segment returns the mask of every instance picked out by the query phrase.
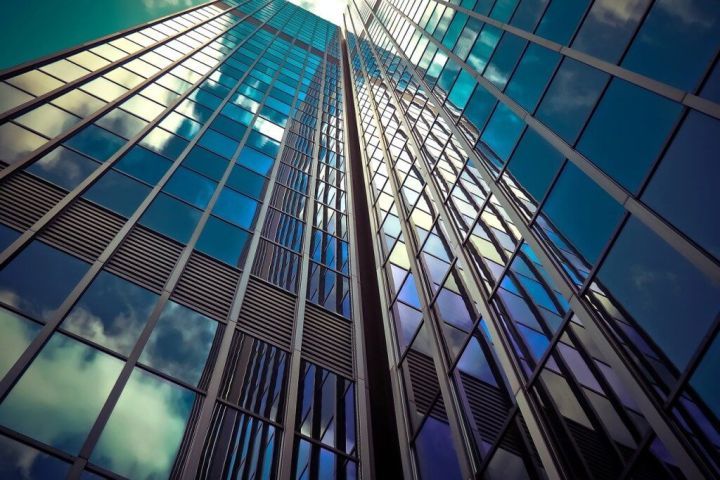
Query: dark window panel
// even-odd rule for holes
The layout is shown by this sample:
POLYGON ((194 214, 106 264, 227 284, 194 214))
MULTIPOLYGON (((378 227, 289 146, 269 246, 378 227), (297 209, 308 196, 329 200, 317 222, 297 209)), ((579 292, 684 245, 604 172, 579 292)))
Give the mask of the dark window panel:
POLYGON ((165 158, 157 154, 139 146, 135 146, 122 157, 118 163, 114 165, 114 168, 138 179, 152 186, 156 185, 171 166, 171 162, 165 158))
POLYGON ((203 176, 185 168, 181 167, 176 170, 163 189, 164 192, 169 193, 187 202, 200 209, 204 209, 210 200, 215 190, 217 184, 203 176))
POLYGON ((234 267, 242 267, 241 263, 244 257, 247 242, 250 237, 249 233, 217 218, 213 216, 210 216, 196 245, 196 249, 212 257, 229 264, 234 267))
POLYGON ((93 158, 100 161, 105 161, 115 153, 125 144, 126 140, 94 125, 90 125, 76 134, 64 143, 69 146, 78 151, 88 155, 93 158))
POLYGON ((150 188, 145 185, 130 178, 123 174, 111 170, 107 172, 97 181, 92 186, 83 196, 83 197, 127 218, 131 216, 150 192, 150 188))
POLYGON ((200 211, 186 204, 164 194, 159 194, 158 196, 140 219, 141 224, 182 243, 186 243, 189 239, 201 215, 200 211))
POLYGON ((59 146, 27 167, 27 171, 37 176, 66 190, 71 191, 91 174, 100 164, 86 157, 64 147, 59 146))

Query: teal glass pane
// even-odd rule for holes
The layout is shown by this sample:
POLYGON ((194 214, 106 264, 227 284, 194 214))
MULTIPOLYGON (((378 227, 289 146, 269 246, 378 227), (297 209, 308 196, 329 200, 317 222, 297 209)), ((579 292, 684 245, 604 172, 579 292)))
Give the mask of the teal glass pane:
POLYGON ((515 35, 509 33, 505 33, 498 45, 483 75, 487 79, 495 85, 500 91, 504 89, 515 66, 527 43, 527 41, 515 35))
POLYGON ((253 226, 258 203, 246 196, 240 194, 229 188, 224 188, 221 193, 213 209, 214 214, 241 227, 249 229, 253 226))
POLYGON ((465 108, 473 92, 476 82, 472 75, 463 69, 460 73, 448 96, 448 100, 456 109, 461 110, 465 108))
MULTIPOLYGON (((502 103, 497 106, 481 137, 481 142, 488 147, 491 151, 489 155, 491 160, 495 162, 498 167, 505 163, 509 157, 519 138, 525 125, 523 121, 508 107, 502 103)), ((487 154, 487 149, 480 147, 487 154)))
POLYGON ((31 243, 26 247, 0 271, 0 302, 18 309, 37 319, 49 320, 70 292, 85 274, 89 266, 84 262, 36 240, 31 243))
POLYGON ((467 59, 467 63, 477 71, 482 72, 499 41, 503 31, 490 25, 486 25, 481 32, 467 59))
POLYGON ((543 208, 543 212, 547 215, 562 236, 568 239, 571 243, 590 264, 594 263, 616 227, 625 210, 600 187, 571 163, 567 163, 551 192, 543 208))
POLYGON ((187 117, 176 112, 171 112, 158 124, 168 131, 186 139, 191 140, 195 137, 201 128, 201 125, 197 122, 188 118, 187 117))
POLYGON ((528 128, 525 132, 514 153, 508 165, 508 169, 514 179, 538 202, 544 198, 552 180, 562 164, 564 158, 561 153, 553 147, 532 129, 528 128))
POLYGON ((454 82, 458 75, 460 71, 460 65, 456 62, 450 58, 446 63, 438 79, 437 88, 440 88, 445 95, 452 87, 454 82))
POLYGON ((548 7, 535 33, 535 34, 547 39, 564 45, 568 43, 572 35, 576 30, 589 2, 588 0, 553 0, 548 7))
POLYGON ((62 146, 59 146, 44 156, 27 167, 27 171, 45 180, 69 191, 73 189, 90 175, 100 164, 83 155, 77 153, 62 146))
POLYGON ((679 369, 683 369, 717 317, 717 300, 720 296, 720 286, 710 280, 691 263, 637 220, 631 217, 599 271, 599 280, 615 300, 619 302, 639 326, 679 369), (679 319, 693 319, 681 323, 683 328, 679 328, 679 319))
POLYGON ((144 146, 172 160, 176 159, 180 155, 187 145, 189 143, 180 137, 172 134, 158 127, 153 129, 141 140, 140 145, 144 146))
POLYGON ((529 112, 533 113, 548 82, 560 60, 561 55, 536 44, 530 44, 524 54, 506 89, 506 93, 521 106, 529 112))
POLYGON ((573 145, 592 110, 609 76, 605 73, 566 57, 557 72, 538 109, 536 117, 554 131, 569 144, 573 145))
POLYGON ((154 186, 156 185, 171 165, 171 162, 164 157, 139 146, 135 146, 124 155, 114 167, 116 169, 154 186))
POLYGON ((0 424, 71 454, 77 454, 116 380, 123 365, 122 361, 56 332, 41 351, 0 405, 0 424))
POLYGON ((205 177, 185 168, 181 167, 176 170, 163 189, 163 191, 171 194, 201 209, 206 207, 215 190, 217 184, 205 177))
POLYGON ((186 243, 189 239, 201 215, 200 211, 186 204, 164 194, 159 194, 158 196, 140 219, 141 224, 182 243, 186 243))
POLYGON ((501 22, 506 22, 509 20, 519 1, 520 0, 497 0, 490 14, 491 17, 501 22))
POLYGON ((71 464, 7 437, 0 435, 0 478, 9 479, 38 480, 60 478, 66 478, 70 470, 71 464))
POLYGON ((241 267, 240 262, 243 258, 247 242, 250 236, 248 232, 236 227, 213 216, 210 216, 198 241, 195 248, 200 251, 212 257, 229 264, 234 267, 241 267))
POLYGON ((710 100, 716 103, 720 103, 720 60, 716 62, 714 67, 706 81, 700 93, 701 96, 710 100))
POLYGON ((200 147, 194 147, 185 158, 183 162, 183 166, 190 168, 204 175, 217 181, 221 179, 227 167, 228 160, 205 149, 200 147))
POLYGON ((90 125, 74 135, 64 143, 66 145, 99 161, 104 161, 108 159, 115 153, 125 144, 126 140, 105 130, 94 125, 90 125))
POLYGON ((131 375, 90 457, 91 462, 128 478, 139 479, 151 479, 168 478, 184 434, 195 397, 195 393, 136 368, 131 375))
POLYGON ((487 90, 480 85, 477 85, 472 95, 465 111, 464 116, 479 130, 483 130, 482 129, 490 115, 497 101, 487 90))
POLYGON ((246 144, 257 149, 274 159, 277 155, 279 151, 279 142, 271 139, 270 138, 255 131, 252 131, 248 137, 246 144))
POLYGON ((470 18, 467 23, 460 36, 454 49, 454 53, 464 60, 466 60, 483 25, 480 21, 474 18, 470 18))
POLYGON ((573 48, 614 64, 619 60, 642 18, 650 0, 625 0, 621 2, 614 0, 595 0, 579 31, 572 44, 573 48))
POLYGON ((120 173, 111 170, 107 172, 96 182, 92 186, 83 196, 83 197, 125 217, 130 217, 150 192, 150 188, 120 173))
POLYGON ((448 28, 446 33, 442 41, 443 45, 450 50, 453 50, 454 47, 468 18, 467 15, 459 12, 455 12, 453 17, 448 28))
POLYGON ((591 119, 578 144, 578 150, 630 191, 636 191, 651 165, 660 153, 661 148, 674 125, 682 109, 680 105, 641 88, 620 80, 613 80, 607 90, 591 119))
POLYGON ((510 24, 516 27, 529 32, 533 32, 537 24, 545 11, 546 6, 550 0, 521 0, 511 20, 510 24))
POLYGON ((222 110, 222 114, 243 125, 248 126, 251 122, 255 114, 249 111, 232 104, 227 104, 222 110))
POLYGON ((717 180, 720 176, 720 163, 717 156, 720 151, 720 121, 695 111, 691 111, 670 145, 643 195, 642 200, 657 212, 671 222, 709 252, 720 259, 720 222, 711 220, 720 218, 720 204, 717 197, 717 180))
POLYGON ((216 130, 226 136, 239 142, 245 134, 246 127, 234 121, 223 115, 218 115, 211 125, 212 129, 216 130))
POLYGON ((718 26, 720 22, 720 12, 716 0, 688 0, 680 6, 673 0, 658 0, 653 5, 622 62, 623 67, 684 90, 693 91, 717 51, 720 41, 718 26))
POLYGON ((102 270, 63 321, 62 328, 124 355, 130 353, 158 299, 156 294, 107 272, 102 270))
POLYGON ((269 174, 274 162, 274 158, 264 154, 259 151, 252 148, 244 148, 241 152, 236 162, 256 172, 266 176, 269 174))
POLYGON ((200 381, 218 327, 218 323, 192 310, 171 301, 168 301, 157 322, 140 357, 139 361, 144 364, 178 379, 192 385, 198 385, 200 381))
POLYGON ((237 149, 238 143, 230 138, 211 129, 208 129, 203 135, 198 143, 200 145, 228 159, 232 158, 235 151, 237 149))
POLYGON ((41 329, 40 325, 4 308, 0 308, 0 331, 3 333, 0 337, 0 378, 3 378, 29 345, 41 329))
POLYGON ((260 199, 265 188, 266 178, 245 168, 240 165, 235 165, 227 181, 227 185, 240 192, 256 199, 260 199))

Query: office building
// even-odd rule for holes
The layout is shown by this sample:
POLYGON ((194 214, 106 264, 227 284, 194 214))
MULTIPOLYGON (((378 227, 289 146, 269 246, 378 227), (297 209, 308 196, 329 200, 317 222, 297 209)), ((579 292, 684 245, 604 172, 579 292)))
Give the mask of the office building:
POLYGON ((720 244, 714 188, 720 173, 716 160, 720 125, 720 10, 711 0, 455 0, 350 0, 340 27, 283 0, 223 0, 206 4, 0 73, 0 476, 14 478, 544 479, 719 478, 720 244))

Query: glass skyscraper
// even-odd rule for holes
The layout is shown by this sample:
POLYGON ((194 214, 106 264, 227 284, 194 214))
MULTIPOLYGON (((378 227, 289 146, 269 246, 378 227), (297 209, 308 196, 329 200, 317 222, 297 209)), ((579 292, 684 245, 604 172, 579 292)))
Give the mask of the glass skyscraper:
POLYGON ((0 73, 0 478, 465 479, 720 479, 720 210, 715 187, 720 179, 720 5, 713 0, 350 0, 339 28, 283 0, 220 0, 0 73))

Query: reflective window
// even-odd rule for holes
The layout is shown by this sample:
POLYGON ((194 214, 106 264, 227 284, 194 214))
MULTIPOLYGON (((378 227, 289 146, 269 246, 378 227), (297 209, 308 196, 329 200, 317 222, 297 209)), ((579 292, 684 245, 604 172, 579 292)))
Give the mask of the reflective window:
POLYGON ((39 241, 34 241, 26 247, 0 271, 0 301, 16 308, 38 319, 49 320, 73 288, 77 284, 88 269, 88 264, 76 258, 61 252, 39 241))
POLYGON ((257 202, 244 195, 239 194, 228 188, 224 188, 221 193, 213 209, 213 213, 223 218, 244 228, 251 228, 254 222, 257 206, 257 202))
POLYGON ((227 181, 227 185, 232 187, 237 190, 254 198, 260 199, 265 188, 266 178, 251 171, 239 165, 235 165, 227 181))
POLYGON ((712 410, 716 417, 720 417, 720 390, 718 387, 717 382, 720 377, 720 337, 716 336, 712 344, 704 356, 696 371, 690 380, 690 384, 703 400, 708 407, 712 410))
POLYGON ((150 188, 147 186, 130 178, 125 175, 111 170, 107 172, 97 181, 92 186, 83 196, 83 198, 90 200, 106 208, 126 217, 130 217, 150 192, 150 188))
POLYGON ((497 101, 484 87, 477 85, 464 113, 464 115, 478 130, 482 129, 493 109, 497 101))
POLYGON ((218 115, 211 125, 212 129, 216 130, 224 135, 233 139, 239 142, 245 134, 246 127, 234 121, 223 115, 218 115))
POLYGON ((6 247, 11 244, 19 237, 20 233, 13 229, 5 225, 0 223, 0 252, 4 251, 6 247))
POLYGON ((134 146, 131 150, 126 153, 114 167, 116 169, 141 180, 151 185, 156 185, 172 164, 165 158, 157 154, 139 146, 134 146))
POLYGON ((77 454, 103 405, 119 374, 123 364, 117 359, 56 332, 41 351, 0 405, 0 424, 71 454, 77 454))
POLYGON ((503 103, 497 105, 497 107, 486 127, 482 134, 481 141, 491 149, 490 159, 497 162, 496 155, 500 161, 495 166, 500 166, 506 162, 512 152, 521 134, 524 127, 524 122, 508 107, 503 103))
POLYGON ((216 183, 186 168, 181 167, 176 170, 162 190, 184 200, 193 205, 201 209, 205 208, 210 200, 217 185, 216 183))
POLYGON ((279 149, 279 142, 273 140, 266 136, 254 131, 252 131, 248 137, 247 141, 247 145, 254 147, 273 159, 277 156, 279 149))
POLYGON ((189 239, 201 215, 200 211, 186 204, 164 194, 159 194, 141 218, 140 221, 141 224, 182 243, 186 243, 189 239))
POLYGON ((591 112, 608 78, 607 74, 566 57, 558 70, 537 111, 537 118, 553 130, 569 144, 573 144, 591 112))
POLYGON ((54 137, 67 130, 74 125, 79 122, 80 119, 50 104, 44 104, 17 118, 17 122, 22 125, 26 126, 50 138, 54 137))
POLYGON ((3 378, 29 345, 41 328, 41 325, 26 319, 21 316, 3 308, 0 308, 0 331, 2 331, 2 336, 0 336, 0 378, 3 378))
POLYGON ((149 132, 141 141, 140 144, 150 149, 155 151, 168 158, 173 160, 179 156, 188 144, 187 141, 160 128, 156 127, 149 132))
POLYGON ((186 426, 195 397, 194 393, 136 368, 131 375, 90 457, 91 462, 128 478, 169 478, 186 426))
POLYGON ((95 112, 104 106, 106 103, 80 90, 71 90, 71 91, 53 100, 51 103, 82 117, 86 117, 95 112))
POLYGON ((66 478, 70 470, 71 465, 36 449, 4 436, 0 435, 0 478, 9 479, 38 480, 54 478, 66 478))
POLYGON ((521 0, 514 14, 510 23, 516 27, 529 32, 533 32, 536 26, 544 12, 547 4, 550 0, 521 0))
POLYGON ((527 128, 510 161, 508 168, 514 179, 520 183, 538 202, 543 199, 551 182, 563 162, 563 155, 553 147, 536 132, 527 128))
POLYGON ((108 159, 122 147, 126 141, 122 138, 94 125, 90 125, 76 134, 64 143, 65 144, 99 161, 104 161, 108 159))
POLYGON ((452 435, 448 424, 429 415, 425 421, 415 441, 416 455, 422 478, 427 480, 440 478, 448 480, 461 479, 462 476, 453 444, 452 435))
POLYGON ((493 55, 491 60, 483 74, 483 76, 492 82, 499 90, 504 90, 510 76, 527 43, 527 41, 515 35, 509 33, 505 33, 493 55))
POLYGON ((145 289, 102 270, 70 312, 62 323, 62 328, 88 339, 117 352, 126 355, 130 353, 157 301, 157 295, 145 289))
POLYGON ((718 23, 720 23, 720 12, 716 0, 687 0, 679 4, 674 0, 657 0, 642 25, 623 61, 621 66, 685 90, 693 90, 718 49, 718 23))
POLYGON ((507 87, 506 93, 525 109, 532 113, 535 109, 556 66, 560 59, 560 54, 547 49, 536 44, 530 44, 526 50, 520 62, 507 87))
POLYGON ((25 155, 38 148, 47 142, 45 138, 31 132, 12 123, 6 123, 0 126, 0 161, 11 164, 20 159, 25 155))
POLYGON ((27 167, 28 171, 44 179, 69 191, 73 189, 93 172, 100 164, 86 157, 64 147, 59 146, 27 167))
POLYGON ((630 191, 636 191, 652 163, 656 159, 682 108, 680 105, 641 88, 620 80, 613 80, 607 90, 590 121, 578 144, 578 150, 630 191))
POLYGON ((559 229, 559 233, 568 239, 588 262, 594 263, 603 248, 608 241, 622 215, 624 209, 601 188, 571 163, 567 163, 551 192, 542 211, 547 215, 555 226, 559 229))
POLYGON ((643 196, 643 201, 686 233, 695 241, 720 259, 720 222, 711 220, 720 217, 719 205, 717 198, 717 180, 720 176, 720 163, 717 156, 720 149, 720 121, 691 110, 667 151, 646 190, 643 196))
POLYGON ((460 73, 448 96, 448 100, 452 103, 455 108, 462 110, 466 106, 476 84, 475 80, 471 74, 464 70, 460 72, 460 73))
POLYGON ((122 137, 129 139, 138 134, 147 124, 147 122, 118 108, 112 110, 96 121, 96 124, 122 137))
POLYGON ((208 129, 199 141, 199 145, 203 146, 216 153, 226 158, 231 159, 239 143, 211 129, 208 129))
POLYGON ((210 216, 196 245, 196 249, 204 253, 229 264, 235 267, 240 267, 240 261, 242 260, 246 244, 251 234, 213 216, 210 216))
POLYGON ((192 385, 197 385, 202 375, 213 341, 218 326, 217 322, 172 301, 168 301, 157 322, 138 361, 192 385))
POLYGON ((221 157, 201 147, 194 147, 188 154, 183 161, 183 165, 203 174, 208 177, 213 179, 219 181, 227 168, 228 160, 221 157))
POLYGON ((637 220, 631 218, 613 247, 598 274, 600 282, 607 288, 614 299, 618 301, 637 323, 680 370, 685 366, 717 316, 717 300, 720 296, 720 287, 709 280, 689 262, 637 220), (679 326, 680 319, 692 319, 692 322, 685 321, 679 326))
POLYGON ((535 33, 540 36, 564 45, 568 43, 584 13, 589 0, 552 0, 545 13, 535 33))

